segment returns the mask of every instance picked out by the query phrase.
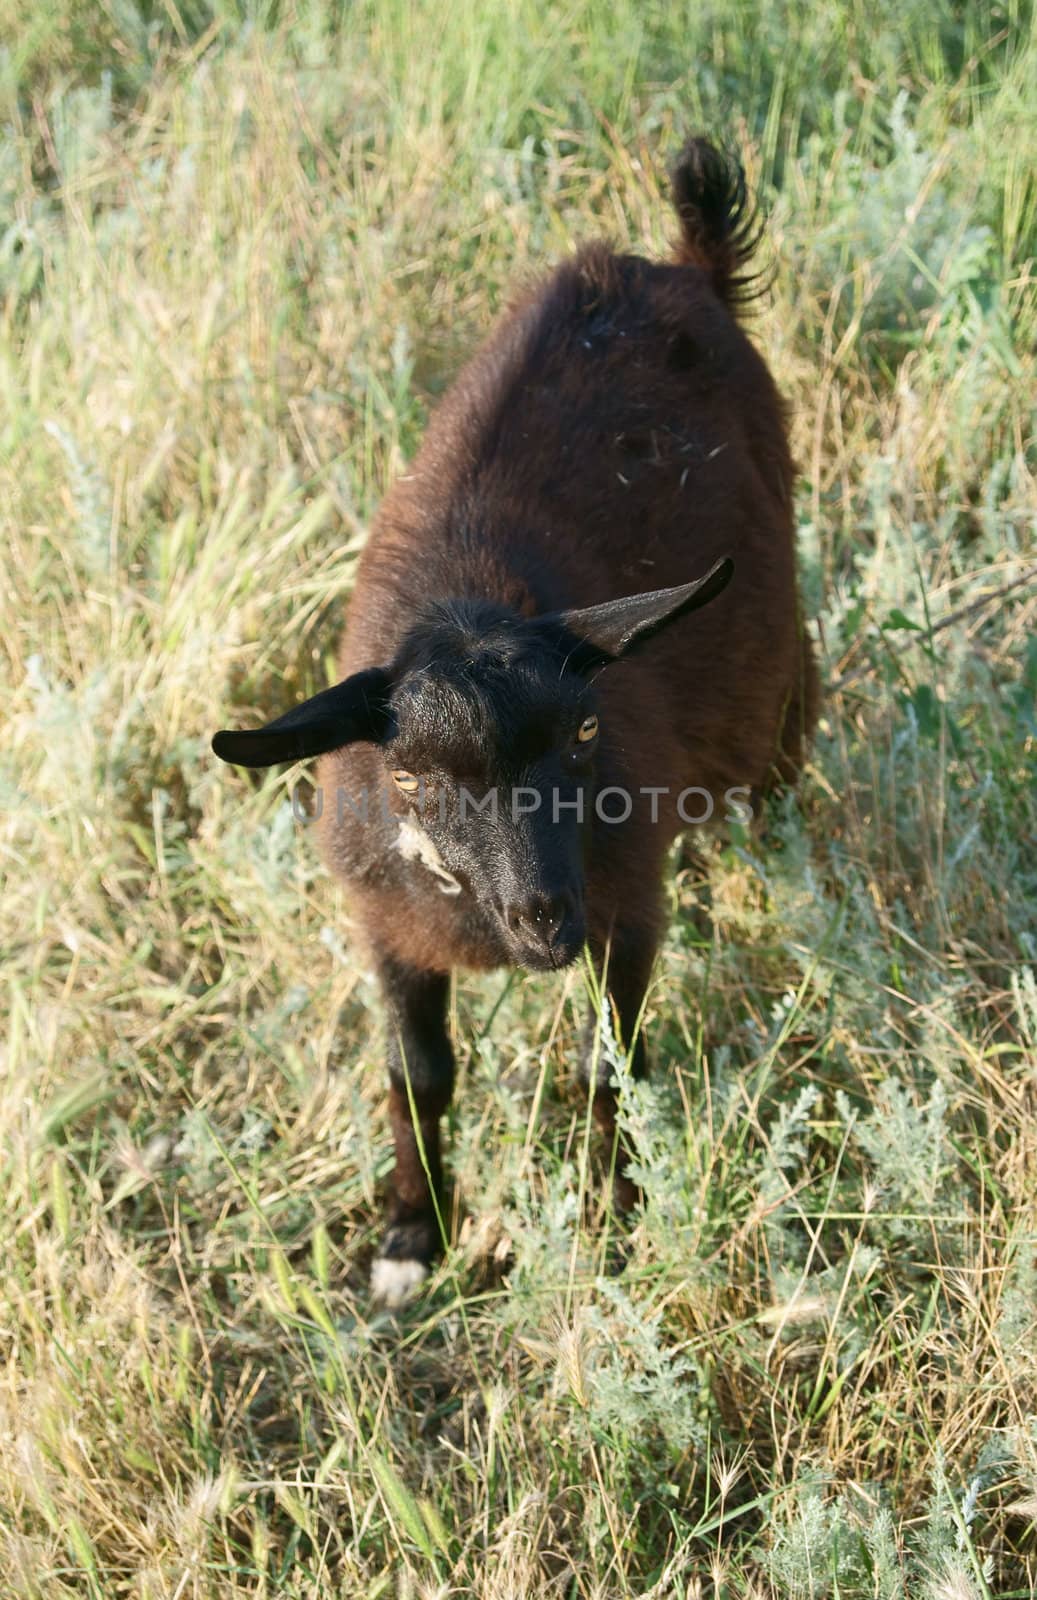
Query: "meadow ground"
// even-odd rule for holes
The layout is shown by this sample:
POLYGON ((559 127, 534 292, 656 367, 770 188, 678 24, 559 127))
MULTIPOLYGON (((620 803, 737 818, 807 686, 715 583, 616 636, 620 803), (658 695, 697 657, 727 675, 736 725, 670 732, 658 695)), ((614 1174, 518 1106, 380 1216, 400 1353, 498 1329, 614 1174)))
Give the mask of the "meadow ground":
POLYGON ((158 1600, 347 1597, 1024 1597, 1037 1583, 1037 561, 1034 433, 1037 47, 1029 5, 716 0, 711 4, 377 0, 0 0, 0 607, 3 991, 0 1337, 0 1596, 158 1600), (687 127, 712 129, 740 148, 768 210, 773 287, 752 325, 791 404, 803 572, 830 693, 799 801, 774 807, 764 840, 714 839, 709 890, 674 859, 672 924, 647 1011, 657 1076, 624 1103, 643 1166, 647 1205, 619 1272, 573 1063, 585 998, 581 975, 460 980, 453 1008, 463 1064, 448 1146, 459 1193, 447 1262, 398 1322, 372 1309, 365 1284, 390 1157, 373 991, 341 901, 290 808, 291 773, 255 780, 213 761, 209 733, 324 686, 364 529, 440 393, 513 285, 598 233, 645 252, 666 247, 663 165, 687 127))

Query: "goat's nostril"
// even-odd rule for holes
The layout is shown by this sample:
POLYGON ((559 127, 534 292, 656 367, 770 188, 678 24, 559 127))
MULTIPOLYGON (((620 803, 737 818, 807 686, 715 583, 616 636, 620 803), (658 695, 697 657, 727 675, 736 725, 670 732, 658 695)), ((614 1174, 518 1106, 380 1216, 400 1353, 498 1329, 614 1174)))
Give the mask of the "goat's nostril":
POLYGON ((565 919, 567 908, 566 900, 561 897, 555 897, 547 903, 544 911, 543 926, 550 936, 555 935, 565 919))
POLYGON ((524 902, 513 902, 506 908, 504 920, 512 933, 532 938, 550 945, 565 919, 571 903, 571 898, 568 894, 553 896, 537 893, 524 902))

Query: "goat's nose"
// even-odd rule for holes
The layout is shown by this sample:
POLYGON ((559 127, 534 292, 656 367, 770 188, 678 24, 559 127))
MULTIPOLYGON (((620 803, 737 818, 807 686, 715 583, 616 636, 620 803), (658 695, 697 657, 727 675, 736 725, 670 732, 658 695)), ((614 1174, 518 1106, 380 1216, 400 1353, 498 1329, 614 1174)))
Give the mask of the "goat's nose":
POLYGON ((509 930, 515 935, 550 947, 567 915, 572 908, 572 897, 568 892, 554 895, 536 893, 526 899, 509 903, 504 909, 504 919, 509 930))

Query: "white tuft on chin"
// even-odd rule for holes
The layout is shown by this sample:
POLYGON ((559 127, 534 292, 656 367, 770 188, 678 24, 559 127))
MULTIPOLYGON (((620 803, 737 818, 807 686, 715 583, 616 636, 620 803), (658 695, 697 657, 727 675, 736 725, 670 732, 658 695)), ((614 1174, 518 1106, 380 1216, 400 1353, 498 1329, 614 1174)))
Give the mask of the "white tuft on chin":
POLYGON ((374 1298, 388 1308, 395 1308, 401 1305, 415 1294, 428 1275, 428 1266, 419 1260, 397 1260, 385 1257, 376 1257, 371 1268, 371 1289, 374 1298))

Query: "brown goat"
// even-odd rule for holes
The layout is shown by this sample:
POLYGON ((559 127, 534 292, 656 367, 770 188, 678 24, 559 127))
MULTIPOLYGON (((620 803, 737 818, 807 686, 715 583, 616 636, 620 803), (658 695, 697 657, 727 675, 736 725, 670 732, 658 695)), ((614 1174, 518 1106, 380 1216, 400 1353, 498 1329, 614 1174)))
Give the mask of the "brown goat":
MULTIPOLYGON (((224 759, 259 766, 321 753, 322 847, 329 866, 346 881, 379 970, 389 1022, 390 1112, 396 1148, 395 1202, 373 1275, 376 1291, 394 1302, 420 1282, 441 1245, 439 1120, 451 1097, 454 1059, 445 1021, 451 968, 564 967, 587 944, 606 981, 635 1075, 645 1070, 637 1023, 663 924, 662 878, 669 844, 688 823, 723 805, 747 815, 741 802, 796 774, 816 716, 817 673, 800 614, 794 550, 793 475, 781 402, 767 368, 736 319, 753 281, 745 272, 755 241, 741 169, 699 138, 688 143, 672 174, 681 233, 674 262, 655 263, 593 244, 508 312, 437 409, 416 459, 382 505, 360 563, 340 665, 343 682, 254 733, 220 733, 214 744, 224 759)), ((598 1084, 594 1112, 608 1139, 615 1141, 616 1089, 598 1084)), ((637 1200, 619 1153, 614 1194, 620 1210, 637 1200)))

